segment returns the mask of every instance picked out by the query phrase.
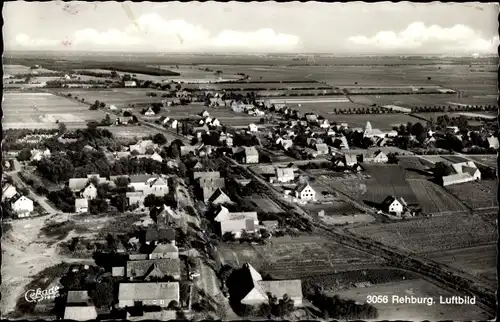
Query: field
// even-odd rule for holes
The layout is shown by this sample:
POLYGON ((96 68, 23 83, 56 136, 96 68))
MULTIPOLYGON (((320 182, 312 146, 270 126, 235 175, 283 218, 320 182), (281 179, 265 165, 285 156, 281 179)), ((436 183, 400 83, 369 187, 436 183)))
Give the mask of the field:
POLYGON ((441 187, 425 179, 410 179, 408 182, 416 196, 418 202, 424 213, 429 214, 448 214, 456 212, 469 212, 469 209, 458 199, 441 187))
POLYGON ((209 68, 215 70, 219 70, 223 71, 222 77, 228 74, 230 75, 234 75, 238 73, 243 73, 249 76, 251 81, 273 81, 277 82, 284 81, 307 81, 313 80, 308 77, 311 73, 308 68, 304 67, 292 68, 285 66, 270 66, 248 65, 200 65, 199 68, 209 68))
POLYGON ((3 111, 4 113, 3 124, 4 128, 57 128, 56 121, 64 122, 68 128, 77 128, 86 127, 86 123, 91 120, 101 120, 105 115, 100 111, 88 111, 88 105, 47 93, 4 93, 3 111))
POLYGON ((223 83, 201 84, 182 84, 183 88, 188 88, 204 90, 223 90, 236 91, 240 90, 244 91, 251 90, 280 90, 307 89, 328 89, 332 90, 333 88, 324 85, 319 83, 282 83, 278 82, 268 83, 259 83, 255 82, 249 83, 243 81, 238 83, 223 83))
POLYGON ((282 213, 283 211, 276 203, 271 200, 270 199, 258 196, 251 196, 253 197, 245 198, 244 202, 246 205, 255 209, 259 212, 276 213, 282 213))
POLYGON ((378 311, 378 316, 377 321, 388 320, 388 321, 403 320, 408 320, 411 316, 411 320, 418 321, 431 320, 429 321, 450 320, 463 320, 465 316, 469 320, 485 320, 493 318, 479 307, 472 305, 451 305, 439 304, 439 296, 450 297, 457 294, 452 294, 427 281, 420 279, 413 279, 411 280, 401 281, 358 288, 354 288, 336 293, 341 299, 351 299, 365 304, 369 295, 385 295, 389 297, 389 302, 386 304, 374 304, 378 311), (426 304, 406 304, 392 303, 392 296, 395 295, 401 297, 408 296, 412 296, 420 298, 428 298, 432 296, 434 305, 429 306, 426 304))
POLYGON ((21 65, 11 65, 7 64, 3 66, 3 70, 4 74, 13 75, 20 74, 24 74, 31 73, 31 69, 27 66, 21 65))
POLYGON ((139 138, 159 133, 163 133, 169 142, 176 139, 176 138, 167 134, 163 132, 147 126, 112 126, 110 127, 105 127, 105 129, 111 132, 115 137, 128 138, 132 138, 136 137, 139 138))
POLYGON ((467 158, 479 164, 483 164, 490 167, 497 168, 498 166, 497 160, 497 156, 495 155, 485 155, 483 156, 467 156, 467 158))
POLYGON ((494 243, 490 245, 478 246, 454 250, 426 254, 425 256, 435 261, 440 262, 470 273, 474 275, 488 280, 494 282, 497 280, 497 270, 496 259, 498 254, 497 247, 494 243))
POLYGON ((242 78, 242 76, 234 74, 228 73, 224 73, 217 77, 214 72, 222 69, 218 67, 215 67, 213 72, 202 70, 203 68, 200 66, 182 65, 172 66, 160 65, 159 67, 162 69, 170 70, 180 74, 180 76, 169 76, 168 79, 173 81, 194 82, 205 82, 209 81, 212 82, 219 81, 219 77, 225 80, 237 80, 242 78))
POLYGON ((373 225, 365 227, 355 228, 350 230, 357 234, 394 247, 398 247, 404 250, 416 253, 426 253, 457 249, 481 245, 490 244, 497 240, 497 231, 494 219, 494 215, 481 215, 459 214, 460 215, 431 217, 387 224, 373 225))
POLYGON ((302 207, 312 212, 311 213, 316 214, 323 209, 325 213, 325 217, 335 217, 348 215, 361 214, 365 212, 359 209, 351 203, 345 200, 337 199, 331 202, 319 203, 308 203, 302 207))
POLYGON ((64 89, 58 89, 58 91, 65 94, 69 93, 80 98, 84 98, 88 102, 93 102, 97 100, 106 103, 107 106, 114 105, 120 108, 129 107, 129 104, 149 104, 155 102, 160 102, 164 99, 169 100, 173 100, 170 98, 162 98, 161 95, 165 92, 147 89, 128 89, 125 88, 121 89, 99 90, 64 89), (146 96, 146 92, 155 92, 159 95, 156 97, 152 97, 146 96))
POLYGON ((489 208, 498 207, 497 192, 498 186, 498 182, 495 180, 482 180, 478 182, 470 182, 459 184, 447 186, 446 189, 459 199, 461 200, 468 206, 474 210, 479 210, 485 208, 489 208))
POLYGON ((223 261, 235 267, 240 267, 247 261, 258 270, 270 274, 275 278, 298 278, 302 276, 333 273, 337 271, 349 270, 366 267, 378 267, 383 260, 372 256, 323 239, 321 237, 305 236, 300 237, 284 237, 274 238, 270 244, 250 246, 246 244, 221 244, 218 249, 223 261))
POLYGON ((365 195, 363 195, 363 200, 369 201, 375 203, 380 203, 388 196, 395 196, 404 198, 408 204, 419 203, 411 187, 405 178, 405 172, 404 168, 398 165, 378 165, 364 164, 363 166, 371 178, 366 181, 367 191, 365 195))
POLYGON ((342 123, 348 123, 349 127, 352 128, 360 127, 363 128, 366 126, 366 122, 370 121, 374 129, 377 128, 381 130, 392 130, 393 127, 410 122, 415 123, 415 118, 404 114, 378 114, 356 115, 333 115, 322 115, 331 122, 342 123))

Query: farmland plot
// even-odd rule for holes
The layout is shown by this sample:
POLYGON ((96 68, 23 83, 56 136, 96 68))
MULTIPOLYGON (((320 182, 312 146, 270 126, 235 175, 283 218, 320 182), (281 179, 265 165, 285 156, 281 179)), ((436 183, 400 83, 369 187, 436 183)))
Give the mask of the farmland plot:
POLYGON ((249 198, 247 198, 243 201, 250 206, 254 208, 259 212, 274 213, 282 213, 283 211, 275 202, 270 199, 262 197, 257 196, 253 196, 249 198))
POLYGON ((489 244, 497 240, 497 230, 495 225, 491 221, 492 215, 481 215, 459 214, 454 215, 452 219, 448 216, 442 216, 418 219, 386 224, 375 225, 350 229, 354 233, 374 240, 393 247, 398 247, 404 250, 419 253, 427 253, 475 246, 489 244))
POLYGON ((349 115, 322 115, 331 122, 342 123, 348 123, 350 128, 354 128, 359 127, 364 128, 367 121, 371 122, 373 128, 377 128, 381 130, 391 130, 395 127, 398 127, 402 124, 406 125, 409 122, 415 123, 415 118, 405 114, 400 113, 396 114, 385 114, 349 115))
POLYGON ((278 82, 283 81, 306 81, 310 80, 307 76, 311 73, 305 68, 292 68, 284 66, 270 66, 248 65, 200 65, 201 68, 207 67, 216 70, 222 70, 223 74, 220 76, 242 73, 249 76, 252 81, 274 81, 278 82))
POLYGON ((155 129, 148 126, 112 126, 110 127, 106 127, 106 130, 110 131, 114 135, 112 136, 123 138, 127 138, 131 139, 136 137, 139 138, 145 137, 150 135, 154 135, 158 133, 162 133, 167 139, 169 143, 177 138, 173 136, 170 136, 166 133, 155 129))
POLYGON ((322 87, 331 87, 318 83, 282 83, 278 82, 274 83, 255 83, 257 82, 248 83, 243 81, 238 83, 223 83, 201 84, 184 84, 182 88, 188 88, 204 90, 226 90, 231 91, 244 90, 252 90, 256 89, 263 90, 286 90, 301 89, 305 88, 310 89, 325 89, 322 87))
POLYGON ((161 96, 164 92, 155 90, 145 89, 128 89, 124 88, 122 89, 100 90, 81 90, 77 89, 57 90, 60 92, 65 93, 69 93, 80 98, 84 98, 88 102, 93 102, 97 100, 106 104, 107 106, 114 105, 120 108, 124 108, 129 107, 131 103, 135 105, 142 104, 150 104, 154 102, 160 102, 165 99, 168 101, 173 99, 171 98, 162 98, 161 96), (153 92, 157 93, 158 97, 151 97, 146 95, 147 92, 153 92))
POLYGON ((415 157, 399 156, 399 163, 405 170, 405 177, 408 179, 424 179, 428 178, 430 174, 429 175, 425 174, 429 169, 433 167, 433 163, 419 157, 415 157))
POLYGON ((4 94, 3 110, 4 114, 3 121, 4 128, 58 128, 56 121, 64 122, 68 128, 77 128, 86 127, 86 123, 91 120, 100 120, 104 117, 104 113, 100 111, 89 111, 88 106, 83 103, 61 97, 48 93, 16 93, 10 92, 4 94))
POLYGON ((26 74, 31 73, 31 69, 27 66, 21 65, 13 65, 7 64, 3 66, 4 75, 5 74, 11 75, 22 74, 26 74))
POLYGON ((411 179, 407 181, 410 185, 417 198, 419 206, 421 207, 424 213, 431 214, 449 214, 457 212, 464 212, 468 213, 469 209, 458 199, 441 187, 425 179, 411 179))
POLYGON ((300 237, 286 237, 274 238, 270 244, 249 246, 244 244, 223 244, 218 247, 223 258, 226 263, 236 266, 240 266, 247 261, 258 270, 271 274, 274 278, 297 278, 305 275, 324 274, 339 271, 356 269, 357 267, 372 266, 378 266, 384 261, 374 256, 325 240, 320 237, 308 236, 302 236, 300 237))
POLYGON ((490 167, 495 168, 497 168, 498 165, 497 160, 497 156, 495 155, 484 155, 480 156, 467 156, 467 158, 479 164, 483 164, 490 167))
POLYGON ((425 256, 437 262, 443 263, 448 265, 470 273, 493 282, 496 282, 497 278, 497 267, 496 263, 497 253, 497 247, 494 243, 490 245, 485 245, 453 250, 425 254, 425 256))
POLYGON ((418 201, 411 187, 405 178, 405 169, 398 165, 374 165, 364 164, 363 166, 371 177, 371 179, 367 180, 367 193, 363 196, 364 200, 370 201, 376 203, 380 203, 388 196, 392 196, 403 197, 407 203, 411 204, 418 203, 418 201))
POLYGON ((359 209, 351 203, 345 200, 338 199, 327 203, 309 203, 303 206, 305 208, 310 211, 314 214, 316 214, 320 211, 324 209, 325 217, 334 217, 338 216, 347 215, 360 214, 365 211, 359 209))
POLYGON ((487 208, 493 208, 498 207, 497 195, 498 183, 496 180, 484 180, 477 182, 470 182, 459 184, 447 186, 446 189, 459 199, 463 201, 466 205, 474 210, 479 210, 487 208))
POLYGON ((449 305, 439 304, 439 295, 449 297, 455 295, 425 280, 419 279, 413 279, 409 280, 375 285, 359 288, 354 288, 336 293, 341 299, 351 299, 365 304, 369 295, 385 295, 389 297, 389 302, 386 304, 374 304, 378 312, 378 321, 386 320, 390 321, 411 319, 415 321, 421 321, 428 320, 432 321, 447 320, 463 320, 466 315, 467 319, 476 320, 483 320, 492 319, 491 315, 485 312, 479 307, 472 305, 449 305), (430 306, 423 304, 396 304, 391 301, 393 294, 400 297, 409 296, 413 296, 419 298, 425 298, 432 297, 434 300, 434 304, 430 306))

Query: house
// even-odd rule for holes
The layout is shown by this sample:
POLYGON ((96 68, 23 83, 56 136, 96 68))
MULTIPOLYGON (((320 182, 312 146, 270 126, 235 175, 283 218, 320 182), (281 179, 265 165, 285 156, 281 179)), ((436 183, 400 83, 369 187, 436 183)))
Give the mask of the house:
POLYGON ((73 320, 78 321, 88 321, 95 320, 97 317, 97 312, 95 306, 66 306, 64 311, 64 315, 63 319, 67 321, 73 320))
POLYGON ((208 201, 209 202, 214 205, 229 203, 233 203, 232 202, 229 196, 222 191, 222 189, 218 188, 213 194, 208 201))
POLYGON ((256 124, 252 123, 248 125, 248 130, 251 132, 257 132, 258 130, 258 126, 256 124))
POLYGON ((136 151, 140 154, 145 154, 148 149, 156 150, 158 148, 158 144, 154 144, 152 140, 140 140, 137 144, 131 145, 129 147, 130 152, 135 151, 136 151))
POLYGON ((152 306, 168 307, 173 300, 179 303, 180 296, 179 295, 179 282, 151 282, 149 283, 119 283, 118 300, 118 307, 122 308, 138 306, 152 306))
POLYGON ((49 149, 46 149, 43 151, 36 149, 32 149, 31 152, 31 156, 30 160, 35 161, 39 161, 44 157, 50 157, 51 153, 49 149))
POLYGON ((200 116, 204 117, 208 117, 210 115, 208 111, 204 110, 200 113, 200 116))
POLYGON ((125 81, 124 84, 125 87, 136 87, 137 85, 135 81, 125 81))
POLYGON ((17 190, 16 189, 13 185, 9 184, 7 184, 3 187, 2 192, 2 196, 1 200, 3 201, 8 200, 15 196, 17 194, 17 190))
POLYGON ((404 201, 393 196, 389 196, 382 202, 381 207, 383 211, 392 215, 395 215, 400 216, 403 212, 403 206, 405 203, 404 201))
POLYGON ((151 107, 143 114, 146 116, 152 116, 156 115, 152 108, 151 107))
POLYGON ((449 133, 456 134, 459 132, 459 128, 456 126, 447 126, 445 130, 445 131, 449 133))
POLYGON ((88 294, 88 291, 84 290, 80 290, 76 291, 75 290, 71 290, 67 292, 66 306, 87 306, 91 303, 91 299, 88 294))
POLYGON ((156 152, 154 152, 150 157, 150 159, 154 160, 158 162, 163 162, 163 158, 156 152))
MULTIPOLYGON (((156 244, 159 242, 169 242, 169 243, 175 240, 175 232, 173 229, 169 228, 161 228, 156 225, 150 225, 146 231, 145 238, 145 243, 148 245, 152 244, 156 244)), ((158 213, 157 218, 159 215, 158 213)))
POLYGON ((487 139, 489 147, 490 148, 497 150, 499 149, 499 141, 497 137, 493 136, 489 137, 487 139))
POLYGON ((259 154, 256 148, 252 146, 253 147, 244 147, 244 151, 243 152, 244 158, 243 163, 248 164, 252 164, 259 163, 259 154))
MULTIPOLYGON (((170 207, 165 205, 164 206, 153 208, 151 211, 150 215, 156 216, 156 223, 162 226, 179 226, 182 224, 181 219, 182 221, 182 216, 170 207)), ((170 229, 159 229, 160 238, 164 234, 170 234, 170 229), (161 231, 165 230, 165 232, 161 231)), ((175 238, 175 234, 172 238, 170 235, 167 235, 167 239, 172 240, 175 238)))
POLYGON ((295 178, 294 169, 290 168, 276 168, 276 177, 278 182, 286 183, 293 182, 295 178))
POLYGON ((262 277, 250 264, 246 263, 243 267, 245 271, 246 278, 241 281, 242 292, 247 294, 241 300, 241 304, 248 305, 259 305, 264 303, 268 303, 269 300, 268 293, 280 299, 286 294, 293 302, 295 307, 302 306, 303 297, 301 279, 291 280, 280 280, 264 281, 262 277))
POLYGON ((75 199, 75 211, 78 213, 84 213, 88 212, 88 199, 84 198, 79 198, 75 199))
POLYGON ((146 195, 141 191, 137 191, 139 192, 126 192, 126 198, 128 199, 128 203, 130 206, 135 205, 137 205, 138 208, 143 208, 144 206, 144 202, 146 195))
POLYGON ((149 259, 153 260, 156 259, 178 259, 179 257, 179 251, 177 246, 176 245, 175 240, 173 240, 169 243, 162 243, 158 244, 154 250, 149 254, 149 259))
MULTIPOLYGON (((330 127, 330 124, 328 120, 326 119, 321 119, 323 120, 319 120, 319 124, 320 128, 327 129, 331 128, 330 127)), ((334 135, 335 132, 334 131, 332 135, 334 135)))
POLYGON ((80 194, 83 198, 88 199, 95 199, 97 196, 97 189, 93 183, 89 183, 81 192, 80 194))
POLYGON ((318 121, 318 116, 314 114, 309 114, 305 115, 306 120, 309 122, 314 123, 318 121))
POLYGON ((296 187, 295 190, 295 197, 305 201, 312 201, 316 200, 315 195, 316 197, 316 193, 314 190, 309 184, 305 183, 306 184, 301 184, 296 187))
POLYGON ((362 162, 367 163, 387 163, 388 159, 387 155, 383 152, 379 150, 377 151, 368 151, 362 154, 362 162))
POLYGON ((152 177, 145 175, 136 175, 134 176, 130 176, 130 182, 129 187, 133 187, 135 191, 142 191, 145 196, 152 194, 159 197, 168 194, 169 188, 168 182, 166 178, 158 177, 152 177))
POLYGON ((191 152, 196 155, 199 148, 199 146, 197 145, 189 145, 185 146, 181 146, 180 148, 180 152, 181 156, 184 156, 190 154, 191 152))
POLYGON ((173 120, 171 123, 171 128, 176 129, 177 129, 177 128, 180 124, 177 120, 173 120))
POLYGON ((112 276, 117 277, 124 277, 125 275, 125 268, 123 267, 112 267, 112 276))
POLYGON ((325 155, 329 154, 329 149, 328 145, 323 143, 318 143, 320 144, 315 144, 315 148, 318 153, 318 155, 325 155))
POLYGON ((271 220, 267 221, 262 221, 261 224, 264 228, 270 230, 274 230, 278 228, 279 226, 279 222, 274 220, 271 220))
POLYGON ((466 162, 451 164, 451 169, 455 172, 447 176, 442 176, 443 186, 455 184, 468 182, 481 179, 481 174, 474 162, 470 161, 466 162))
POLYGON ((158 259, 136 260, 131 261, 127 261, 126 266, 126 276, 129 280, 138 281, 149 281, 156 278, 162 278, 169 277, 175 279, 180 279, 181 272, 180 269, 180 260, 177 258, 162 258, 158 259))
POLYGON ((341 137, 336 137, 332 138, 332 146, 338 149, 349 149, 349 147, 347 139, 345 136, 339 136, 341 137))
POLYGON ((285 139, 281 141, 281 146, 282 146, 284 150, 288 150, 293 147, 293 141, 289 139, 285 139))
POLYGON ((117 124, 120 125, 120 124, 123 125, 128 125, 128 124, 133 122, 133 118, 132 116, 129 116, 125 117, 118 117, 117 120, 117 124))
POLYGON ((17 215, 19 218, 28 217, 30 214, 34 209, 34 204, 32 200, 25 196, 19 196, 18 198, 14 197, 10 200, 12 209, 17 215))
POLYGON ((216 118, 212 120, 210 124, 212 126, 216 127, 220 127, 221 125, 220 121, 216 118))
POLYGON ((228 232, 234 234, 235 238, 240 238, 243 230, 250 233, 256 232, 258 227, 258 221, 257 212, 237 212, 231 213, 226 207, 222 206, 221 207, 214 220, 220 224, 220 228, 221 236, 228 232))
POLYGON ((216 171, 210 171, 206 172, 193 172, 193 180, 197 183, 200 190, 202 198, 206 203, 209 199, 215 192, 219 188, 225 188, 225 183, 224 178, 220 178, 220 172, 216 171))
POLYGON ((207 125, 204 125, 200 127, 194 127, 192 131, 193 131, 193 136, 194 134, 197 138, 201 138, 204 134, 208 134, 210 131, 210 130, 207 125))
POLYGON ((111 110, 117 110, 118 108, 114 105, 110 105, 109 108, 111 110))

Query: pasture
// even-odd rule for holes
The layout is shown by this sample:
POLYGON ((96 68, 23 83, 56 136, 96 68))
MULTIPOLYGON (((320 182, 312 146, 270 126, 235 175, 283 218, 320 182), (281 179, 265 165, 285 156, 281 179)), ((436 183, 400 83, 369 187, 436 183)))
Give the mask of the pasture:
POLYGON ((496 155, 476 155, 474 156, 467 156, 467 158, 479 164, 483 164, 490 167, 494 168, 498 168, 497 157, 496 155))
POLYGON ((31 73, 31 71, 30 67, 22 65, 15 65, 7 64, 3 66, 3 71, 5 76, 5 74, 11 75, 22 74, 26 74, 31 73))
POLYGON ((268 83, 260 83, 254 82, 250 83, 243 81, 238 83, 222 83, 200 84, 183 84, 182 87, 187 88, 205 90, 218 90, 239 91, 258 90, 263 91, 282 90, 307 89, 333 89, 330 87, 322 84, 316 83, 282 83, 278 82, 268 83))
POLYGON ((496 283, 497 279, 497 269, 496 260, 498 253, 496 244, 492 244, 452 250, 425 254, 426 257, 438 262, 460 269, 476 276, 490 281, 496 283))
POLYGON ((308 68, 302 67, 292 68, 288 66, 275 66, 253 65, 200 65, 197 67, 208 68, 215 70, 220 70, 223 72, 222 77, 226 75, 234 75, 240 73, 248 75, 251 81, 273 81, 277 82, 284 81, 308 81, 313 80, 308 77, 311 73, 308 68))
POLYGON ((273 238, 269 244, 264 245, 232 244, 222 244, 217 247, 222 261, 235 267, 241 267, 245 262, 249 262, 253 266, 259 271, 270 274, 275 278, 299 278, 303 276, 321 274, 325 274, 370 266, 380 266, 383 260, 368 254, 326 240, 320 237, 310 236, 291 237, 288 236, 284 237, 273 238))
MULTIPOLYGON (((165 65, 158 66, 162 69, 173 71, 180 74, 180 76, 169 76, 168 79, 174 81, 181 81, 187 83, 191 82, 195 83, 218 82, 220 77, 225 80, 237 80, 242 78, 242 76, 230 73, 224 73, 219 76, 218 77, 215 73, 216 70, 222 70, 218 67, 213 68, 214 71, 208 71, 204 70, 201 66, 182 65, 169 66, 165 65)), ((157 66, 149 66, 152 67, 159 67, 157 66)))
POLYGON ((342 123, 348 123, 350 128, 354 128, 358 127, 363 128, 365 127, 367 121, 370 121, 373 128, 376 128, 382 130, 392 130, 394 126, 395 128, 402 124, 406 125, 409 122, 415 123, 415 118, 408 115, 402 114, 378 114, 356 115, 357 114, 349 115, 322 115, 331 122, 342 123))
POLYGON ((497 240, 497 229, 493 217, 497 215, 482 215, 458 214, 451 216, 441 216, 426 218, 422 218, 386 224, 373 225, 349 229, 352 232, 358 235, 366 237, 389 246, 401 248, 406 251, 417 253, 426 253, 457 249, 481 245, 489 244, 497 240))
POLYGON ((372 304, 377 309, 378 313, 377 321, 389 320, 387 321, 408 320, 411 316, 411 320, 418 321, 431 320, 429 321, 450 320, 484 320, 491 319, 492 316, 478 307, 473 305, 447 305, 439 303, 439 296, 450 297, 455 295, 423 279, 412 279, 410 280, 400 281, 389 283, 373 285, 365 287, 346 290, 334 293, 343 299, 351 299, 365 304, 369 295, 385 295, 389 297, 388 304, 372 304), (392 303, 392 297, 394 295, 399 297, 412 296, 419 298, 433 298, 433 305, 429 306, 426 304, 414 304, 392 303))
POLYGON ((464 183, 447 186, 445 189, 462 201, 469 207, 474 210, 478 210, 498 207, 497 193, 498 187, 498 182, 495 180, 482 180, 477 182, 475 181, 464 183))
POLYGON ((301 107, 298 103, 289 104, 287 100, 287 106, 293 109, 296 109, 302 113, 307 113, 311 112, 322 116, 327 119, 334 118, 339 111, 354 111, 358 109, 366 108, 367 107, 360 104, 356 104, 347 100, 343 101, 339 101, 329 102, 323 102, 321 101, 300 103, 301 107))
POLYGON ((79 128, 86 127, 87 122, 91 120, 100 120, 104 117, 104 113, 100 111, 89 111, 87 105, 77 101, 64 98, 48 93, 34 93, 11 92, 4 93, 3 112, 4 112, 3 123, 4 128, 58 128, 56 121, 64 122, 68 128, 79 128))
POLYGON ((443 214, 449 214, 459 212, 469 213, 469 209, 458 199, 447 191, 442 187, 425 179, 409 179, 408 182, 413 191, 416 196, 419 205, 422 209, 424 213, 436 215, 443 214))
POLYGON ((426 173, 434 164, 419 157, 403 156, 399 156, 399 163, 405 170, 405 177, 408 179, 426 179, 429 177, 426 173))
POLYGON ((364 211, 359 209, 349 201, 340 199, 336 199, 336 200, 328 202, 318 203, 309 203, 302 206, 313 214, 317 214, 319 211, 324 210, 325 217, 337 217, 342 216, 355 215, 364 213, 364 211))
POLYGON ((160 102, 163 100, 172 100, 172 98, 162 98, 161 96, 164 92, 156 90, 146 89, 121 88, 119 89, 99 90, 63 89, 58 89, 58 91, 64 94, 71 93, 73 97, 83 98, 88 102, 93 102, 97 100, 106 104, 107 106, 114 105, 120 108, 124 108, 129 107, 131 103, 135 105, 144 104, 150 104, 156 102, 160 102), (149 92, 153 92, 157 93, 158 97, 150 97, 145 94, 149 92))
POLYGON ((268 198, 260 196, 255 195, 244 199, 244 203, 248 206, 254 209, 259 212, 268 213, 282 213, 283 209, 278 206, 275 202, 268 198))
POLYGON ((154 135, 158 133, 162 133, 166 137, 168 142, 174 141, 177 137, 156 129, 148 126, 140 125, 142 126, 136 125, 138 126, 127 125, 129 126, 115 126, 105 127, 105 129, 111 132, 114 137, 128 139, 138 138, 142 138, 150 135, 154 135))

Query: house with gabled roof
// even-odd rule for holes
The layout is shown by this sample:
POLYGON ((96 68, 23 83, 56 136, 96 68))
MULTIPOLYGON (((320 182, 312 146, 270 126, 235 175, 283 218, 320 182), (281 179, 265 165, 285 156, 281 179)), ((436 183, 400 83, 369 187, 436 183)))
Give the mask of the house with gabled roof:
POLYGON ((119 283, 118 302, 118 307, 122 308, 129 307, 133 307, 137 305, 146 306, 158 306, 167 308, 173 300, 179 303, 180 298, 179 291, 179 282, 149 282, 147 283, 119 283))
POLYGON ((358 163, 357 156, 354 154, 352 154, 348 153, 344 155, 345 161, 345 165, 349 167, 351 167, 357 164, 358 163))
POLYGON ((278 182, 285 183, 293 182, 295 178, 294 169, 290 168, 276 168, 276 177, 278 182))
POLYGON ((325 155, 329 154, 329 148, 327 144, 323 143, 319 143, 315 144, 315 149, 318 153, 318 155, 325 155))
POLYGON ((295 189, 295 194, 296 198, 297 198, 304 201, 312 201, 316 200, 316 193, 314 189, 307 183, 302 183, 304 184, 299 184, 295 189))
POLYGON ((222 189, 218 188, 209 199, 208 202, 214 205, 230 203, 232 203, 232 202, 229 196, 222 191, 222 189))
POLYGON ((256 124, 252 123, 248 125, 248 130, 251 132, 258 132, 258 126, 256 124))
POLYGON ((19 218, 24 218, 29 216, 34 210, 34 204, 32 200, 25 196, 17 195, 14 196, 14 197, 9 200, 11 204, 11 207, 13 211, 17 216, 19 218))
POLYGON ((207 201, 214 193, 218 188, 225 188, 225 179, 220 177, 220 171, 206 171, 204 172, 193 172, 193 179, 197 184, 200 190, 202 200, 207 201))
POLYGON ((66 305, 69 306, 88 306, 90 305, 92 301, 88 294, 88 290, 69 290, 67 294, 66 301, 66 305))
POLYGON ((392 215, 396 215, 399 216, 403 213, 404 207, 407 204, 402 199, 394 197, 395 196, 389 196, 382 202, 381 207, 383 211, 392 215))
POLYGON ((468 162, 463 162, 451 164, 451 169, 455 172, 447 176, 442 176, 443 186, 455 184, 468 182, 481 179, 481 173, 473 161, 466 161, 468 162))
POLYGON ((125 81, 124 84, 125 87, 136 87, 137 85, 135 81, 125 81))
POLYGON ((97 189, 94 184, 89 182, 86 186, 80 193, 81 196, 86 199, 95 199, 97 196, 97 189))
POLYGON ((149 158, 158 162, 163 162, 163 158, 156 152, 154 152, 149 158))
POLYGON ((487 138, 487 141, 490 149, 491 148, 497 150, 499 149, 499 142, 498 138, 494 136, 491 136, 487 138))
POLYGON ((126 266, 126 276, 129 280, 134 281, 149 281, 156 278, 161 278, 170 277, 174 279, 180 279, 181 272, 180 271, 180 260, 177 258, 163 258, 159 259, 155 259, 139 260, 127 261, 126 266))
POLYGON ((169 243, 159 243, 149 255, 149 259, 153 260, 154 259, 178 259, 179 257, 179 250, 174 239, 169 243))
POLYGON ((30 160, 35 161, 40 161, 42 158, 51 156, 51 151, 48 149, 43 150, 33 149, 31 151, 31 155, 30 160))
POLYGON ((383 152, 379 150, 375 151, 370 150, 366 151, 362 154, 362 159, 364 163, 387 163, 388 159, 387 155, 383 152))
POLYGON ((75 199, 75 212, 78 213, 85 213, 89 211, 88 199, 84 198, 79 198, 75 199))
POLYGON ((265 281, 259 273, 249 264, 245 263, 242 268, 245 272, 246 278, 241 281, 242 293, 246 294, 241 300, 241 304, 248 305, 258 305, 269 302, 269 295, 274 296, 280 299, 286 294, 293 302, 295 307, 299 307, 303 305, 302 283, 300 279, 290 280, 271 280, 265 281))
POLYGON ((257 212, 231 212, 225 207, 221 205, 219 210, 216 214, 214 221, 219 223, 221 235, 223 235, 228 232, 233 233, 236 238, 240 238, 243 230, 250 233, 256 232, 258 227, 258 221, 257 212))

